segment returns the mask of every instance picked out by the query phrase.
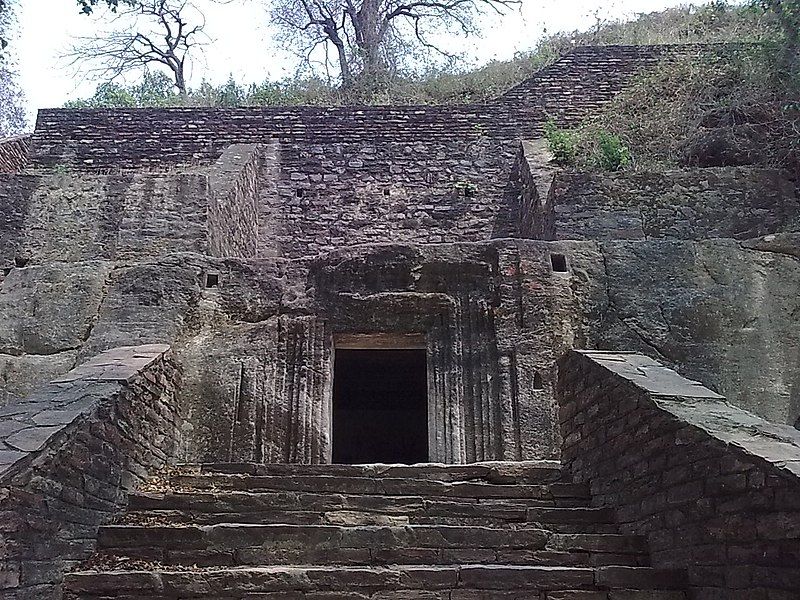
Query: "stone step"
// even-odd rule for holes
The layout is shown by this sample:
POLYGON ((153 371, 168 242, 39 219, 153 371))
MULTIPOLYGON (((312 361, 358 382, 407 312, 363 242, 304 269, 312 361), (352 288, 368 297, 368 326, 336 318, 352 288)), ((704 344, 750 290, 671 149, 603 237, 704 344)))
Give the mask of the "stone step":
POLYGON ((206 490, 285 491, 390 496, 456 497, 471 498, 519 498, 557 501, 558 499, 589 500, 588 485, 571 483, 529 484, 497 484, 467 481, 445 482, 436 480, 372 477, 349 477, 298 475, 292 477, 267 475, 213 474, 186 474, 179 473, 169 476, 169 487, 176 491, 206 490))
POLYGON ((533 528, 503 529, 484 527, 432 526, 383 527, 379 526, 351 526, 222 524, 206 526, 193 525, 169 527, 112 525, 101 527, 97 545, 106 557, 153 561, 166 565, 229 566, 283 564, 440 564, 487 563, 587 565, 600 564, 647 565, 646 545, 641 537, 610 534, 560 534, 533 528))
POLYGON ((533 522, 554 524, 597 525, 614 523, 614 511, 606 508, 593 508, 585 506, 553 506, 552 500, 518 498, 513 499, 435 498, 407 496, 320 494, 300 492, 261 492, 231 491, 225 492, 201 492, 133 493, 129 498, 129 522, 143 522, 142 517, 154 518, 161 515, 163 523, 189 521, 203 524, 228 521, 303 524, 464 524, 484 521, 491 525, 533 522))
POLYGON ((536 598, 571 600, 565 592, 574 592, 574 599, 589 600, 624 598, 628 600, 684 600, 681 594, 670 594, 668 590, 682 590, 685 586, 685 574, 681 571, 636 567, 579 567, 470 565, 450 566, 407 565, 388 567, 363 567, 321 566, 287 567, 281 566, 215 569, 87 571, 72 573, 65 578, 64 591, 66 600, 114 598, 118 600, 220 598, 307 598, 412 599, 470 600, 487 599, 536 598), (607 590, 642 590, 642 595, 615 595, 607 590), (561 591, 548 597, 547 591, 561 591), (659 590, 659 596, 648 590, 659 590), (597 595, 586 595, 594 590, 597 595))
POLYGON ((573 516, 551 516, 530 511, 522 512, 520 517, 510 518, 501 514, 497 517, 487 516, 427 516, 423 514, 406 515, 345 510, 317 511, 272 511, 227 513, 184 510, 130 510, 117 519, 117 524, 167 526, 190 524, 209 525, 235 522, 254 524, 332 525, 346 526, 371 525, 392 526, 415 525, 487 526, 498 528, 507 528, 524 525, 561 533, 617 533, 619 527, 611 520, 597 519, 595 513, 605 509, 575 508, 570 510, 587 511, 584 522, 573 516))
POLYGON ((445 482, 466 481, 482 481, 498 484, 548 483, 558 481, 561 477, 561 465, 559 461, 493 461, 465 464, 422 463, 413 465, 397 464, 371 464, 349 465, 339 464, 313 465, 263 463, 208 463, 179 465, 177 469, 185 473, 202 474, 230 474, 291 477, 296 476, 315 476, 425 479, 445 482))

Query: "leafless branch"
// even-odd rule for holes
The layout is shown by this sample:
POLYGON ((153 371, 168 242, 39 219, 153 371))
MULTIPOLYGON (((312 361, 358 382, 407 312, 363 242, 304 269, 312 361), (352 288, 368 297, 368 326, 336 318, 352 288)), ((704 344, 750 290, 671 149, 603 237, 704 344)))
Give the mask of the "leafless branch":
MULTIPOLYGON (((307 50, 319 48, 322 35, 325 55, 324 62, 329 65, 328 50, 335 51, 343 85, 347 87, 361 77, 380 76, 413 54, 415 47, 450 59, 454 59, 454 54, 435 41, 437 34, 457 31, 464 35, 478 33, 477 16, 484 11, 503 14, 513 7, 521 5, 521 0, 273 0, 273 21, 285 34, 282 39, 292 45, 307 50)), ((310 65, 311 54, 304 52, 310 65)))
POLYGON ((65 56, 72 67, 88 76, 110 82, 130 72, 137 72, 152 66, 159 66, 169 71, 179 93, 186 98, 187 92, 186 62, 201 50, 210 41, 204 32, 205 17, 196 7, 183 0, 137 0, 135 4, 118 9, 117 14, 110 19, 111 30, 88 37, 77 38, 75 43, 65 56))

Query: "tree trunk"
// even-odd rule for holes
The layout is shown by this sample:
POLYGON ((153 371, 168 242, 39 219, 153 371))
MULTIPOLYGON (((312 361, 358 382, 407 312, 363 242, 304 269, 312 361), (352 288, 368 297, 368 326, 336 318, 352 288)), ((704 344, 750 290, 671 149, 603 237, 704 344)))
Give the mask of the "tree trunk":
POLYGON ((181 60, 173 69, 175 81, 175 85, 184 104, 188 99, 188 94, 184 71, 184 65, 181 60))
POLYGON ((347 55, 344 43, 340 40, 332 40, 335 46, 336 46, 342 82, 342 87, 345 89, 350 89, 353 85, 353 76, 351 66, 349 61, 347 55))
POLYGON ((360 9, 356 14, 353 20, 353 24, 356 35, 356 43, 363 61, 363 74, 372 78, 380 78, 386 74, 388 67, 381 51, 384 44, 384 29, 382 25, 382 19, 380 13, 380 0, 364 0, 360 9))

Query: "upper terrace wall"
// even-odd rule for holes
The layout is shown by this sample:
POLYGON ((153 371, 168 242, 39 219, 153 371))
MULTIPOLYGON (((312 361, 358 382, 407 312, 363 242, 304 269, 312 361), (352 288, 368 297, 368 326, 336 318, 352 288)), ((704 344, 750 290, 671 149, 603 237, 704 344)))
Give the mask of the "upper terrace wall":
POLYGON ((236 143, 262 143, 272 138, 312 144, 382 142, 412 142, 443 138, 464 144, 481 136, 509 139, 534 137, 549 114, 567 122, 573 122, 595 112, 618 92, 632 75, 668 52, 686 51, 685 47, 621 47, 610 46, 578 49, 537 74, 499 99, 486 105, 349 107, 321 108, 304 107, 290 108, 73 110, 40 110, 33 141, 33 166, 77 164, 84 168, 132 168, 217 159, 224 147, 236 143))

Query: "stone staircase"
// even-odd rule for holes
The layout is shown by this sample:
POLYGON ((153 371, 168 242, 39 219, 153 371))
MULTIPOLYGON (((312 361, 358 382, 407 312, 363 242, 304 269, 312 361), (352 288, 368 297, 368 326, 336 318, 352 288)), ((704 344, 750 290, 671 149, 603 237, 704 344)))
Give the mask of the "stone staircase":
POLYGON ((100 528, 97 555, 64 581, 66 599, 145 599, 166 598, 362 600, 684 600, 684 573, 651 567, 643 538, 618 533, 613 509, 591 507, 587 486, 562 481, 557 463, 527 462, 462 465, 337 465, 315 466, 247 464, 183 466, 130 497, 129 509, 117 523, 100 528))

